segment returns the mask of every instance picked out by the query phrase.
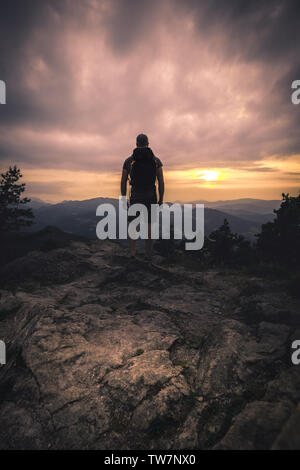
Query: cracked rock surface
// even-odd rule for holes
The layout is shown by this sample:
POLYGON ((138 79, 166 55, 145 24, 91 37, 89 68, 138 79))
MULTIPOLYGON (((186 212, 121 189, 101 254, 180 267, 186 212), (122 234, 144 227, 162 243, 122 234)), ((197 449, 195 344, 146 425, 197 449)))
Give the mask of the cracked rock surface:
POLYGON ((71 247, 43 253, 34 252, 7 265, 0 272, 0 337, 7 344, 7 364, 0 367, 0 449, 275 449, 300 448, 300 368, 291 363, 291 346, 293 339, 300 339, 300 302, 291 298, 280 284, 236 273, 193 272, 178 268, 163 267, 158 257, 151 266, 143 261, 131 262, 126 256, 123 248, 111 242, 75 243, 71 247))

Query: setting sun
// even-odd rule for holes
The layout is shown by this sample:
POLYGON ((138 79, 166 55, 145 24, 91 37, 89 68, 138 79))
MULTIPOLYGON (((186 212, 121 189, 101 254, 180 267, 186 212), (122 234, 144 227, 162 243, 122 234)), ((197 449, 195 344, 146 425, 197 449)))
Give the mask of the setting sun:
POLYGON ((218 171, 208 170, 204 170, 206 171, 201 171, 197 173, 198 178, 207 181, 213 181, 218 179, 220 174, 218 171))

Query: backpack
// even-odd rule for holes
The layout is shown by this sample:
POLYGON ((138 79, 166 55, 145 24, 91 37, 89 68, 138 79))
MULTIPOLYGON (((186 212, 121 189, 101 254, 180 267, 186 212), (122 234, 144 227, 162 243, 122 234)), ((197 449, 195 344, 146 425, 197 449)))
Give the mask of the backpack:
POLYGON ((130 183, 133 189, 138 192, 143 193, 150 190, 155 188, 156 176, 156 172, 157 166, 153 152, 150 148, 137 148, 133 151, 130 173, 130 183))

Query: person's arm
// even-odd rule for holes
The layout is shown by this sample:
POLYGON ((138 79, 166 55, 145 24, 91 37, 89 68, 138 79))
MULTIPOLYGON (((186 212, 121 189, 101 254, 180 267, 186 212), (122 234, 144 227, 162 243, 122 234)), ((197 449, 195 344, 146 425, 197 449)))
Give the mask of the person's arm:
POLYGON ((164 191, 164 179, 162 167, 158 167, 160 168, 157 168, 158 190, 159 190, 159 199, 158 203, 161 204, 163 203, 164 191))
POLYGON ((123 168, 121 180, 121 194, 122 196, 126 196, 127 190, 127 186, 128 174, 127 170, 123 168))

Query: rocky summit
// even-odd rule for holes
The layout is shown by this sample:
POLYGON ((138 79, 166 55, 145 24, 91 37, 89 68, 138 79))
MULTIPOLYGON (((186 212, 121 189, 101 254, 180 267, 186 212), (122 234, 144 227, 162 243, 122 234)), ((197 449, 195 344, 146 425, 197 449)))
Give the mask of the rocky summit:
POLYGON ((293 340, 300 339, 300 301, 290 296, 282 281, 272 281, 227 270, 192 271, 180 266, 165 266, 162 258, 155 256, 152 265, 142 260, 132 261, 126 256, 126 250, 112 241, 73 242, 69 247, 42 252, 32 252, 5 265, 0 271, 0 337, 7 345, 7 362, 0 367, 0 449, 300 449, 300 366, 293 365, 291 358, 293 340))

